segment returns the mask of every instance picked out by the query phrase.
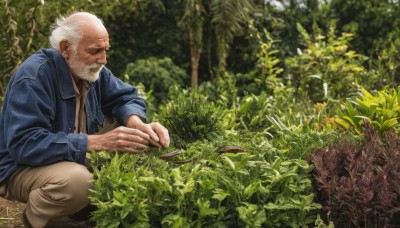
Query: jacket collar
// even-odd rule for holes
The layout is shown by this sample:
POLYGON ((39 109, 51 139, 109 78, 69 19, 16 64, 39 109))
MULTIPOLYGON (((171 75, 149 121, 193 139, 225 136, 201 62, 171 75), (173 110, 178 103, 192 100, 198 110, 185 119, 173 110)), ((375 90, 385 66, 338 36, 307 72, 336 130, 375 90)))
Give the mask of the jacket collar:
POLYGON ((76 96, 75 95, 72 79, 73 81, 69 67, 66 62, 64 58, 58 50, 54 49, 52 49, 53 53, 53 56, 56 68, 57 74, 57 80, 59 85, 61 97, 64 99, 68 99, 76 96))

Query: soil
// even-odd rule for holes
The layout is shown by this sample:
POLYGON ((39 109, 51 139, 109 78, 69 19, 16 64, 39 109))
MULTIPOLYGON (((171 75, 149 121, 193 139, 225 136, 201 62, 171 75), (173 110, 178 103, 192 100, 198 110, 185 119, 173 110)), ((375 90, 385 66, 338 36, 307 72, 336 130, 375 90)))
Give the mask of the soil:
POLYGON ((25 207, 25 204, 13 201, 10 201, 0 197, 0 227, 3 228, 22 228, 24 227, 22 221, 22 213, 25 207))

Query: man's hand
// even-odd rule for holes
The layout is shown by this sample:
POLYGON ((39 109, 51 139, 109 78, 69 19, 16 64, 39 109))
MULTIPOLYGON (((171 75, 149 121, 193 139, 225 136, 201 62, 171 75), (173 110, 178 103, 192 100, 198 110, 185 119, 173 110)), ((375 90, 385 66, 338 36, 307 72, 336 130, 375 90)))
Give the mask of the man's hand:
POLYGON ((140 130, 150 136, 149 142, 151 145, 163 148, 167 148, 169 146, 170 142, 169 134, 167 129, 160 124, 161 123, 156 122, 148 124, 144 123, 139 116, 133 115, 128 117, 127 123, 126 125, 131 128, 140 130))
POLYGON ((121 152, 125 152, 138 153, 148 146, 150 140, 151 140, 149 135, 140 130, 127 127, 120 126, 120 127, 101 135, 88 135, 88 150, 100 151, 101 150, 115 150, 121 152))

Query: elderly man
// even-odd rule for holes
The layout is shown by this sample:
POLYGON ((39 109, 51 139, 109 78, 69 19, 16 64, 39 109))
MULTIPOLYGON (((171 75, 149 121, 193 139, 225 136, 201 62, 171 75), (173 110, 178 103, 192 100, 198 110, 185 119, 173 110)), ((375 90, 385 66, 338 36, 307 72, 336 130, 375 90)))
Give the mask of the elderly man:
POLYGON ((101 20, 94 15, 86 12, 76 12, 66 17, 59 17, 49 39, 53 49, 42 49, 24 61, 10 80, 0 118, 0 196, 7 199, 25 202, 27 206, 22 216, 26 227, 44 227, 52 221, 75 214, 88 205, 88 191, 92 186, 92 175, 84 165, 87 153, 94 153, 102 150, 136 153, 151 145, 164 148, 169 146, 169 132, 159 123, 145 123, 146 115, 146 106, 142 99, 138 97, 136 89, 118 79, 104 66, 107 62, 106 53, 110 46, 108 33, 101 20), (119 126, 103 134, 94 134, 105 125, 104 116, 112 116, 118 122, 119 126))

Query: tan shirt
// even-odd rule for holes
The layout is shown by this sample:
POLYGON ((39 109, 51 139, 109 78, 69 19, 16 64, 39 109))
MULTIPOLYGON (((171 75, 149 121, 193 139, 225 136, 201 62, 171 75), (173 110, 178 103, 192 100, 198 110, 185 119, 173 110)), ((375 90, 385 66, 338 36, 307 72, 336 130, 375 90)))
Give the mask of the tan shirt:
POLYGON ((87 128, 86 124, 87 122, 86 107, 85 109, 87 95, 89 91, 89 85, 87 81, 85 80, 79 80, 77 84, 73 79, 73 83, 76 100, 75 126, 74 133, 87 133, 87 128))

